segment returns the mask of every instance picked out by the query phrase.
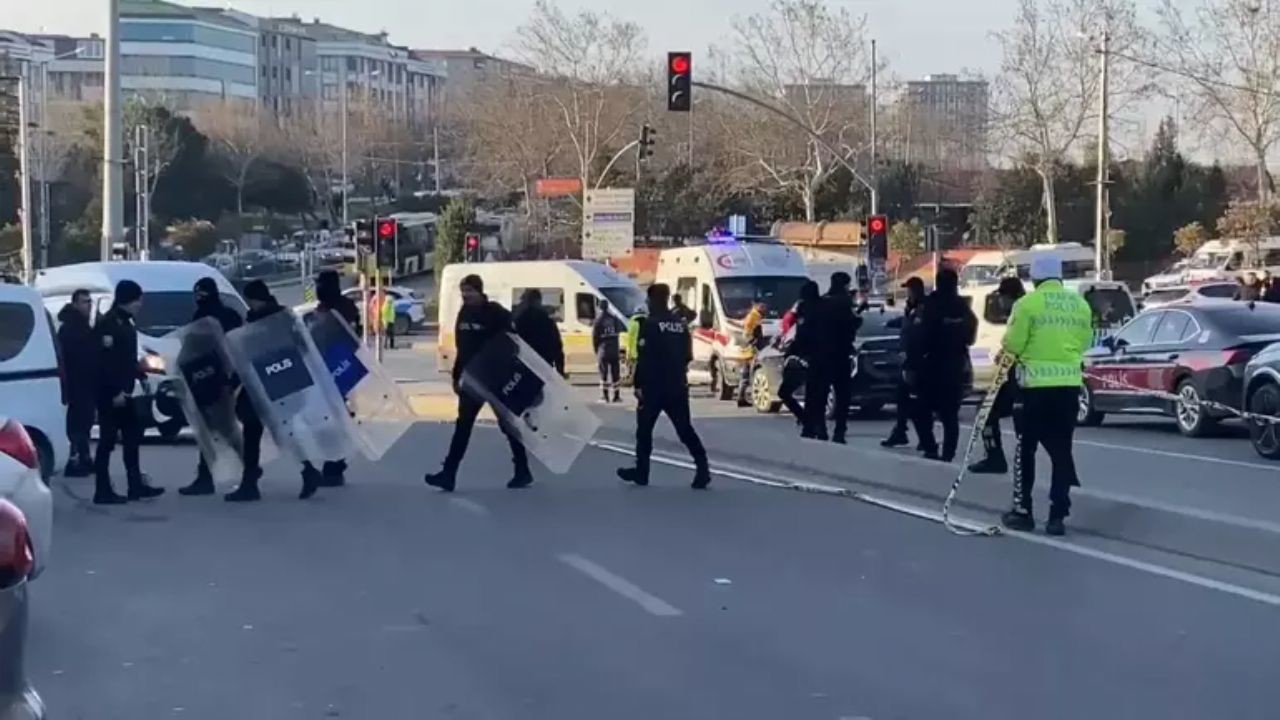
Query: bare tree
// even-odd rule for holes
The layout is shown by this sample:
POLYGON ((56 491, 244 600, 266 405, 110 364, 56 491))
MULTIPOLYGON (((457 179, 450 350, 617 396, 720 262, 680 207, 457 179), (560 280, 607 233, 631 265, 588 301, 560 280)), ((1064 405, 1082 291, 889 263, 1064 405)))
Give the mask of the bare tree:
POLYGON ((1253 267, 1261 267, 1263 258, 1261 247, 1262 241, 1271 236, 1277 226, 1277 214, 1280 209, 1268 202, 1235 200, 1231 202, 1221 218, 1217 221, 1216 228, 1219 237, 1242 240, 1246 247, 1246 265, 1253 267))
POLYGON ((1280 138, 1280 7, 1256 0, 1202 0, 1188 18, 1181 9, 1186 3, 1162 0, 1158 10, 1161 26, 1151 63, 1171 73, 1180 97, 1191 100, 1190 115, 1207 132, 1245 144, 1257 168, 1258 201, 1266 202, 1273 190, 1271 177, 1267 169, 1267 156, 1280 138))
POLYGON ((847 10, 830 8, 821 0, 774 0, 767 12, 734 20, 731 48, 720 57, 728 77, 745 92, 781 110, 804 126, 806 133, 770 113, 746 104, 736 107, 724 129, 735 137, 735 153, 741 158, 740 171, 748 178, 774 184, 779 190, 799 192, 808 221, 814 220, 816 192, 842 161, 851 162, 866 149, 869 109, 867 89, 872 71, 864 18, 852 16, 847 10))
MULTIPOLYGON (((1054 180, 1059 169, 1097 121, 1100 75, 1097 47, 1099 33, 1105 30, 1110 33, 1111 51, 1129 56, 1139 52, 1143 39, 1131 0, 1020 0, 1013 26, 995 34, 1004 54, 993 90, 995 123, 1004 142, 1003 152, 1017 161, 1029 164, 1042 180, 1047 242, 1054 243, 1059 239, 1054 180)), ((1146 88, 1145 71, 1134 64, 1112 63, 1110 116, 1120 115, 1146 88)))
POLYGON ((197 109, 195 122, 198 128, 215 143, 219 154, 224 161, 226 178, 236 190, 237 214, 244 215, 244 192, 250 170, 255 163, 269 153, 280 151, 283 147, 275 124, 259 115, 255 108, 248 108, 237 103, 213 103, 197 109))
POLYGON ((126 105, 124 110, 125 142, 125 157, 135 159, 136 128, 144 126, 148 138, 147 151, 148 164, 147 170, 148 186, 147 191, 153 198, 159 185, 163 172, 175 161, 182 150, 183 139, 174 126, 180 121, 167 106, 147 102, 140 98, 132 98, 126 105))

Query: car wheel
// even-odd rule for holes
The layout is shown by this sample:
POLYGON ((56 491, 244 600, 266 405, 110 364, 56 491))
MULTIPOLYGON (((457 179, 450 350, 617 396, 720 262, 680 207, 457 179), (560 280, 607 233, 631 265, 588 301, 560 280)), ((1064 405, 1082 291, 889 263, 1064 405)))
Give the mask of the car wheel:
POLYGON ((170 422, 159 425, 157 429, 162 440, 166 442, 172 442, 177 438, 183 427, 183 424, 179 422, 170 422))
POLYGON ((408 334, 410 329, 410 319, 406 316, 397 316, 393 324, 394 332, 398 335, 402 336, 408 334))
POLYGON ((1208 433, 1214 422, 1207 412, 1201 405, 1202 400, 1194 383, 1189 379, 1184 379, 1178 385, 1176 391, 1179 400, 1174 403, 1173 412, 1180 433, 1188 437, 1202 437, 1208 433))
POLYGON ((1094 409, 1092 393, 1087 384, 1083 384, 1079 396, 1079 402, 1076 421, 1078 426, 1093 427, 1101 425, 1105 414, 1094 409))
POLYGON ((757 412, 764 414, 771 414, 776 413, 780 410, 782 403, 774 399, 774 394, 768 374, 764 368, 757 368, 752 377, 752 403, 757 412))
POLYGON ((730 386, 727 379, 728 375, 725 371, 724 365, 722 360, 717 358, 713 361, 712 384, 713 391, 720 401, 728 401, 734 399, 736 388, 730 386))
MULTIPOLYGON (((1250 440, 1256 452, 1262 457, 1280 461, 1280 426, 1275 423, 1257 422, 1249 422, 1250 440)), ((1259 415, 1274 416, 1280 414, 1280 386, 1273 383, 1265 383, 1251 392, 1247 402, 1248 411, 1259 415)))

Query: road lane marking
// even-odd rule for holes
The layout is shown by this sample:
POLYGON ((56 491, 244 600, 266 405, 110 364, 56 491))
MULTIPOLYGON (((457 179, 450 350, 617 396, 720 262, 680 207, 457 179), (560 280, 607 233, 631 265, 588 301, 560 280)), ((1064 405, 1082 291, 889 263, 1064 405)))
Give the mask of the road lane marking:
POLYGON ((566 553, 558 555, 559 560, 616 593, 640 606, 649 613, 661 617, 675 617, 683 614, 680 610, 659 598, 649 593, 627 580, 613 573, 599 565, 577 554, 566 553))
POLYGON ((489 509, 478 502, 468 498, 456 497, 450 497, 449 502, 455 506, 479 516, 486 516, 490 515, 489 509))

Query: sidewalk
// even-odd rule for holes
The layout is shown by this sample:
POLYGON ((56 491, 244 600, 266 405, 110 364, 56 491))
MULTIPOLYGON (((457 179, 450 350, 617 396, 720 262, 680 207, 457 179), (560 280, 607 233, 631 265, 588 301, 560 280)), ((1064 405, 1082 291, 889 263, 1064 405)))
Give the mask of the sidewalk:
MULTIPOLYGON (((415 414, 427 421, 453 421, 457 416, 457 398, 448 375, 437 371, 434 342, 429 340, 413 340, 408 348, 399 348, 385 351, 382 364, 406 395, 415 414)), ((495 419, 487 405, 482 411, 480 417, 487 420, 495 419)))

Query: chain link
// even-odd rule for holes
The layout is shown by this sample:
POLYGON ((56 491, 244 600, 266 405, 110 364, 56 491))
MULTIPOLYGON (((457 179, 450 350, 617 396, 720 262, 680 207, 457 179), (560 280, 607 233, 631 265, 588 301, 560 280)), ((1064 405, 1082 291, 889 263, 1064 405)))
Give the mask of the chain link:
POLYGON ((1210 410, 1225 413, 1243 420, 1264 424, 1280 424, 1280 417, 1250 412, 1219 402, 1201 399, 1194 401, 1190 401, 1175 393, 1147 388, 1131 384, 1112 378, 1102 377, 1085 371, 1084 376, 1094 382, 1110 388, 1127 390, 1181 405, 1192 405, 1201 410, 1210 410))

